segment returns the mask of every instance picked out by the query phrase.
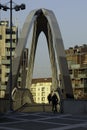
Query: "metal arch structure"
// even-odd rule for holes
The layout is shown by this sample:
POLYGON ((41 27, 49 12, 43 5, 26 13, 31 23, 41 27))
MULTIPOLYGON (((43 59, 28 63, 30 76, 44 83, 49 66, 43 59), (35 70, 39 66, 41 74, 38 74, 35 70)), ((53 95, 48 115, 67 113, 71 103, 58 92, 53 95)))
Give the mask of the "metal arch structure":
MULTIPOLYGON (((49 10, 45 9, 41 9, 37 10, 34 10, 30 12, 26 19, 21 32, 17 47, 16 46, 15 55, 13 60, 12 71, 12 89, 14 90, 15 86, 17 89, 17 82, 20 65, 22 55, 27 42, 28 37, 31 30, 32 25, 33 27, 33 34, 32 38, 31 49, 29 58, 29 62, 27 78, 27 83, 30 88, 32 77, 34 65, 35 55, 37 46, 38 38, 41 32, 43 31, 46 37, 47 41, 48 48, 51 65, 52 73, 52 85, 55 90, 58 86, 57 64, 59 64, 59 68, 60 70, 63 88, 64 88, 66 97, 73 97, 73 94, 71 82, 69 74, 68 67, 66 59, 66 55, 65 54, 63 42, 59 27, 57 21, 53 12, 49 10)), ((7 88, 7 94, 9 90, 9 82, 7 88)), ((29 89, 28 86, 27 89, 29 89)))

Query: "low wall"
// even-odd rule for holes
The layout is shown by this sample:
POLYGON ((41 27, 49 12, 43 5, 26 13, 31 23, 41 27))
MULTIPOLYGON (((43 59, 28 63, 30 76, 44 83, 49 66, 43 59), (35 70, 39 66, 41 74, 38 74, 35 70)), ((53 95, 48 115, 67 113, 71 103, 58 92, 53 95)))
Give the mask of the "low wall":
POLYGON ((45 103, 41 104, 37 104, 35 103, 33 104, 25 104, 24 106, 17 110, 17 111, 22 112, 52 112, 52 108, 51 104, 43 104, 45 103))
POLYGON ((62 109, 63 111, 61 112, 66 113, 77 114, 81 113, 79 114, 83 114, 87 113, 87 100, 77 100, 69 99, 71 100, 67 99, 69 100, 63 100, 62 103, 62 109))
POLYGON ((16 110, 23 106, 23 105, 27 103, 31 103, 30 94, 28 89, 24 89, 20 88, 22 89, 17 89, 14 94, 13 97, 13 110, 16 110))
MULTIPOLYGON (((20 108, 25 104, 27 103, 31 103, 32 100, 28 97, 31 97, 28 89, 16 89, 18 90, 14 91, 14 94, 12 96, 12 101, 13 99, 12 106, 12 107, 14 111, 20 108)), ((9 111, 10 109, 10 103, 9 94, 7 98, 0 98, 0 113, 5 113, 9 111)))

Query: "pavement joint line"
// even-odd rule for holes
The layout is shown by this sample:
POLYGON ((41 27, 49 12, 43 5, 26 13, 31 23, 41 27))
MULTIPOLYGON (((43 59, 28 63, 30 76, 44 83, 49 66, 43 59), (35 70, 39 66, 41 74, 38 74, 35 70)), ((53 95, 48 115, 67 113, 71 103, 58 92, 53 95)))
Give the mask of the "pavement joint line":
POLYGON ((5 114, 4 116, 15 116, 15 113, 17 116, 17 113, 19 117, 20 116, 27 114, 25 113, 14 112, 14 114, 10 113, 5 114))
MULTIPOLYGON (((21 116, 19 117, 24 116, 34 115, 37 116, 42 116, 37 114, 41 114, 39 113, 31 113, 27 114, 29 113, 25 113, 21 115, 6 115, 3 117, 8 117, 8 116, 13 117, 17 117, 21 116)), ((42 117, 44 117, 43 114, 42 117)), ((45 117, 46 117, 46 116, 45 115, 45 117)))
POLYGON ((77 128, 87 126, 87 122, 85 123, 79 124, 75 124, 67 126, 65 126, 58 128, 46 129, 47 130, 68 130, 73 128, 77 128))
POLYGON ((51 124, 62 125, 71 125, 69 124, 58 123, 52 122, 44 121, 35 121, 33 122, 38 122, 51 124))
POLYGON ((38 113, 23 113, 22 117, 23 116, 26 115, 33 115, 42 114, 40 112, 38 113))
POLYGON ((37 120, 44 120, 49 119, 60 118, 64 117, 68 115, 69 117, 68 113, 67 115, 62 115, 58 116, 60 115, 57 116, 53 115, 55 116, 43 117, 39 119, 34 119, 37 120))
MULTIPOLYGON (((19 118, 9 117, 8 118, 12 119, 16 119, 17 121, 10 122, 0 123, 1 125, 12 124, 16 124, 17 123, 18 124, 19 123, 31 121, 38 121, 42 120, 51 119, 57 118, 57 116, 52 116, 54 117, 46 117, 45 119, 45 117, 37 119, 23 119, 19 118)), ((62 114, 60 117, 58 116, 59 119, 62 115, 63 116, 62 114)), ((64 116, 65 116, 66 115, 64 115, 64 116)))
MULTIPOLYGON (((6 117, 9 119, 13 119, 20 120, 28 120, 26 119, 22 119, 21 117, 23 116, 9 116, 11 117, 5 116, 6 117), (19 119, 19 117, 20 117, 20 118, 19 119)), ((42 116, 38 115, 34 115, 32 116, 41 117, 40 119, 48 118, 47 117, 47 116, 40 115, 42 116)), ((50 116, 48 117, 50 118, 52 117, 50 116)), ((24 116, 26 116, 25 114, 24 116)), ((28 114, 27 116, 29 116, 28 114)), ((55 117, 54 116, 54 118, 55 118, 55 117)))
MULTIPOLYGON (((9 122, 1 123, 0 124, 2 125, 13 124, 17 123, 17 124, 22 122, 35 121, 33 122, 38 121, 42 118, 36 119, 26 119, 16 118, 12 118, 8 117, 8 119, 16 119, 17 121, 10 122, 9 120, 9 122)), ((48 119, 53 119, 51 117, 48 119)), ((45 120, 45 118, 42 119, 45 120)))
POLYGON ((1 125, 6 124, 13 124, 17 123, 17 124, 21 122, 36 121, 46 120, 49 119, 60 118, 68 115, 69 114, 65 115, 62 115, 58 116, 60 115, 57 116, 53 115, 55 116, 45 117, 37 119, 22 119, 18 117, 19 118, 15 117, 17 118, 13 117, 8 117, 8 119, 16 119, 17 121, 10 122, 0 123, 1 125))
POLYGON ((6 125, 6 127, 2 126, 0 126, 0 129, 5 130, 22 130, 24 129, 19 129, 11 127, 7 127, 6 125))
POLYGON ((28 114, 26 115, 22 115, 25 116, 30 116, 28 115, 32 116, 43 117, 48 117, 43 115, 34 114, 30 115, 32 114, 28 114))
POLYGON ((62 118, 60 119, 64 119, 76 121, 87 121, 87 120, 78 119, 66 118, 62 118))
POLYGON ((25 121, 27 120, 20 120, 22 121, 18 120, 20 121, 9 122, 1 123, 0 124, 0 125, 4 126, 3 125, 16 124, 24 122, 32 121, 30 120, 25 121))
MULTIPOLYGON (((62 115, 58 115, 54 114, 56 115, 53 114, 48 116, 49 115, 38 115, 38 113, 34 114, 29 114, 25 115, 27 114, 21 116, 27 116, 31 115, 39 117, 41 117, 40 120, 44 118, 48 118, 46 119, 53 118, 58 118, 62 117, 71 116, 71 114, 68 114, 64 115, 66 114, 62 115)), ((12 118, 14 117, 20 119, 19 117, 22 117, 19 115, 15 116, 17 115, 14 116, 14 115, 11 116, 3 116, 5 117, 14 119, 12 118)), ((40 113, 39 112, 39 114, 40 114, 40 113)))
POLYGON ((36 113, 30 113, 30 115, 37 115, 42 113, 38 112, 36 113))
MULTIPOLYGON (((33 114, 30 113, 28 114, 27 115, 27 116, 32 115, 36 116, 40 116, 45 117, 49 115, 45 115, 44 114, 45 113, 31 113, 33 114), (44 115, 42 115, 40 114, 42 114, 44 115)), ((23 114, 22 116, 24 116, 23 114)), ((50 114, 50 116, 51 116, 51 115, 50 114)))
MULTIPOLYGON (((73 116, 73 114, 70 116, 72 117, 76 118, 74 117, 81 118, 83 117, 84 119, 84 116, 79 115, 81 116, 77 115, 73 116)), ((86 118, 87 120, 87 115, 85 116, 86 118)))
POLYGON ((19 120, 24 121, 28 121, 28 119, 24 119, 15 117, 11 118, 13 117, 9 117, 8 119, 13 119, 17 120, 21 121, 19 120))

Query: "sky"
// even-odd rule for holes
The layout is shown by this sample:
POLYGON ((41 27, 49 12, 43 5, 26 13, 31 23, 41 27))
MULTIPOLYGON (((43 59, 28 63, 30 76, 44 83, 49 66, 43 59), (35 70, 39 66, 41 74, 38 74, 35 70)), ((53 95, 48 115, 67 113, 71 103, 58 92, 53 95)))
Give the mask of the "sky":
MULTIPOLYGON (((17 4, 25 3, 26 7, 26 9, 22 11, 22 10, 18 12, 13 11, 13 23, 17 24, 19 28, 19 32, 20 31, 26 18, 30 11, 35 10, 33 9, 38 9, 43 8, 48 9, 53 11, 55 15, 59 25, 63 40, 65 49, 66 49, 70 47, 74 47, 75 45, 79 45, 79 46, 83 44, 87 44, 87 0, 21 0, 14 0, 13 2, 17 4)), ((42 70, 44 70, 43 73, 43 75, 48 75, 48 78, 51 74, 51 69, 49 64, 50 64, 47 45, 46 43, 44 46, 43 42, 45 43, 46 41, 45 36, 42 34, 41 34, 39 39, 38 44, 35 61, 35 65, 34 70, 36 73, 35 77, 37 77, 37 75, 40 75, 41 78, 42 74, 42 70), (40 56, 43 55, 43 58, 40 56), (38 69, 37 67, 38 65, 38 69), (40 64, 41 63, 43 64, 40 64)), ((5 12, 4 11, 0 11, 0 17, 2 20, 5 19, 9 20, 9 11, 5 12)), ((5 4, 6 3, 10 1, 8 0, 0 0, 1 4, 5 4)))

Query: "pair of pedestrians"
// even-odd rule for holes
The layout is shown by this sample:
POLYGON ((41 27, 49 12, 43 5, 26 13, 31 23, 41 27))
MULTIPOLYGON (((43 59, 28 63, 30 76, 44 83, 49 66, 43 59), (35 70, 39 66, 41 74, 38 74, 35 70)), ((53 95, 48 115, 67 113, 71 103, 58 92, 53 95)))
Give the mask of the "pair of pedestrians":
POLYGON ((48 95, 47 99, 48 97, 49 104, 52 103, 52 110, 53 112, 57 112, 57 110, 58 98, 55 92, 54 91, 50 91, 52 92, 48 95))

